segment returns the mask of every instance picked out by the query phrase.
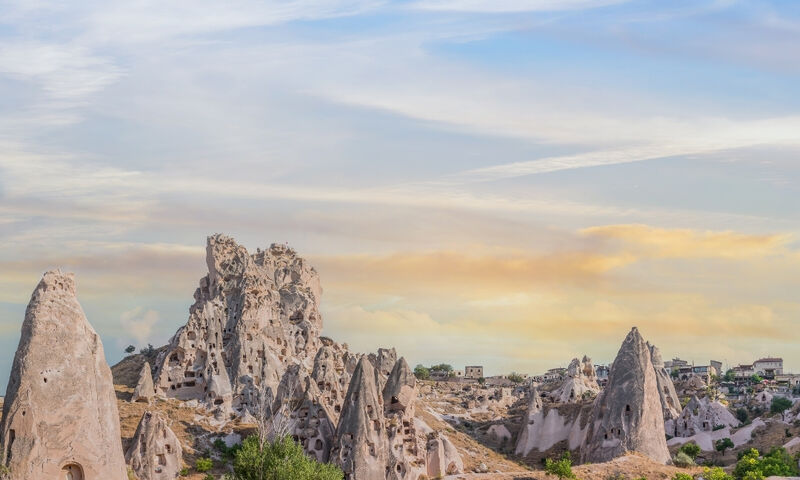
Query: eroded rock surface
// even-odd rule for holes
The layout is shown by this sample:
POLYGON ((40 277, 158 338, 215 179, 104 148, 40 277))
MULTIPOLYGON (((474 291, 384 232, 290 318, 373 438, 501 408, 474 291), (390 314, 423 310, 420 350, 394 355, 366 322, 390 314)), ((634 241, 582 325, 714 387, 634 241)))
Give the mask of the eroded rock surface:
POLYGON ((679 417, 672 422, 667 424, 667 428, 672 427, 667 433, 675 437, 689 437, 701 432, 710 432, 722 427, 735 427, 739 426, 741 422, 730 412, 726 406, 717 401, 713 401, 707 397, 700 398, 693 396, 681 413, 679 417))
POLYGON ((600 390, 597 380, 594 366, 590 358, 584 356, 582 360, 574 358, 567 369, 566 376, 562 385, 554 392, 552 396, 555 401, 563 403, 573 403, 588 399, 594 398, 600 390))
POLYGON ((608 384, 596 400, 585 441, 582 450, 582 462, 599 462, 608 461, 632 451, 641 453, 656 461, 666 464, 671 461, 665 438, 664 419, 656 374, 651 358, 651 352, 635 326, 624 341, 610 370, 608 384))
POLYGON ((240 413, 250 410, 262 383, 274 393, 287 367, 292 364, 303 364, 308 371, 320 344, 321 317, 318 310, 321 291, 317 272, 291 248, 274 243, 269 249, 250 254, 230 237, 218 234, 208 238, 206 257, 209 273, 201 279, 186 325, 177 331, 160 362, 156 390, 164 396, 186 400, 196 399, 224 413, 232 409, 240 413))
POLYGON ((3 446, 3 463, 10 468, 12 480, 52 479, 63 478, 69 473, 75 478, 125 480, 127 476, 120 435, 119 417, 110 368, 106 362, 101 340, 87 320, 76 296, 74 275, 50 270, 45 274, 33 293, 26 314, 7 389, 0 432, 3 446))
POLYGON ((167 420, 160 412, 146 411, 143 415, 138 425, 131 444, 124 457, 139 480, 174 480, 182 468, 182 447, 178 438, 170 428, 167 420))
POLYGON ((134 390, 131 400, 131 402, 139 402, 150 403, 155 395, 154 386, 151 372, 151 368, 148 362, 145 362, 140 372, 138 381, 134 390))
POLYGON ((648 344, 651 354, 651 360, 656 373, 657 384, 665 422, 676 419, 681 414, 680 402, 669 372, 666 369, 659 349, 654 345, 648 344))

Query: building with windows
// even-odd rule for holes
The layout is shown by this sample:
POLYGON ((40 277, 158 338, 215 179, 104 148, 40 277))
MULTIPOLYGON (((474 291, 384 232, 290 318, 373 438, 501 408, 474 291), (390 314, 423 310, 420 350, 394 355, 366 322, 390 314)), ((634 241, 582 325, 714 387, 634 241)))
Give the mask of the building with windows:
POLYGON ((769 357, 756 360, 753 364, 753 368, 758 375, 766 379, 774 379, 776 375, 780 375, 783 374, 783 358, 769 357))
POLYGON ((464 372, 464 378, 477 379, 484 377, 483 366, 466 366, 464 372))

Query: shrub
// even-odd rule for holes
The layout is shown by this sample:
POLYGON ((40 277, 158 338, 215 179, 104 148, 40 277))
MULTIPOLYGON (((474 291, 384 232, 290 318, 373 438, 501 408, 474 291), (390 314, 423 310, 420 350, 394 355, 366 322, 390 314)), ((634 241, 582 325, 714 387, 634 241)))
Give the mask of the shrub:
POLYGON ((133 353, 136 349, 137 348, 133 345, 129 345, 124 349, 125 353, 129 354, 133 353))
POLYGON ((484 385, 486 381, 487 380, 483 377, 479 377, 481 378, 478 378, 478 382, 480 385, 484 385))
POLYGON ((200 457, 196 460, 195 465, 195 470, 198 472, 203 473, 207 472, 213 468, 213 461, 209 458, 200 457))
POLYGON ((692 476, 688 474, 680 472, 678 472, 673 476, 671 480, 693 480, 692 476))
POLYGON ((515 372, 511 372, 507 377, 511 382, 516 383, 520 383, 524 381, 524 378, 519 374, 515 372))
POLYGON ((744 479, 753 480, 770 476, 783 476, 787 477, 796 476, 800 473, 797 464, 784 448, 779 447, 771 450, 768 455, 760 456, 758 450, 752 448, 744 452, 741 456, 734 470, 734 476, 738 479, 744 479))
POLYGON ((229 447, 223 439, 217 438, 213 443, 214 448, 219 452, 226 461, 231 462, 235 457, 235 453, 241 448, 241 444, 236 444, 229 447))
POLYGON ((565 452, 559 460, 545 459, 545 471, 547 475, 554 475, 561 479, 574 479, 576 478, 571 469, 571 458, 569 452, 565 452))
POLYGON ((714 467, 710 468, 706 467, 703 471, 703 475, 702 475, 705 480, 734 480, 732 476, 726 473, 722 468, 718 467, 714 467))
POLYGON ((701 448, 694 442, 686 443, 680 447, 679 451, 685 453, 694 460, 700 452, 701 448))
POLYGON ((736 417, 740 422, 745 423, 748 421, 749 417, 747 410, 748 409, 742 408, 738 408, 736 411, 736 417))
POLYGON ((430 370, 422 365, 420 364, 415 367, 414 372, 415 375, 417 379, 422 380, 426 380, 430 378, 430 370))
POLYGON ((215 480, 214 476, 212 474, 208 474, 202 479, 205 480, 215 480))
POLYGON ((696 465, 694 461, 690 455, 683 451, 679 451, 673 460, 673 462, 676 466, 684 468, 696 465))
POLYGON ((186 477, 184 476, 188 476, 189 472, 189 468, 182 468, 179 472, 179 476, 186 477))
POLYGON ((261 446, 257 436, 249 436, 243 443, 241 447, 235 454, 233 468, 237 480, 281 480, 285 479, 300 480, 342 480, 344 476, 342 471, 337 466, 330 464, 322 464, 306 456, 301 446, 290 437, 286 436, 261 446))
POLYGON ((712 431, 717 431, 725 428, 725 425, 715 425, 712 427, 712 431))

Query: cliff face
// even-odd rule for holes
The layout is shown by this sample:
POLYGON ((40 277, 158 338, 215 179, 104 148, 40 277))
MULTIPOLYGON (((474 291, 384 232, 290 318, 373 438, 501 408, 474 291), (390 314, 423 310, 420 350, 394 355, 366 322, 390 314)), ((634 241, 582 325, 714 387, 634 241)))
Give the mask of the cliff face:
POLYGON ((630 451, 636 451, 662 463, 671 462, 666 443, 664 427, 664 417, 655 370, 652 363, 650 349, 634 326, 624 341, 610 370, 608 384, 603 392, 598 396, 592 414, 585 442, 582 448, 582 462, 603 462, 625 454, 630 451))
POLYGON ((250 410, 262 385, 274 394, 288 365, 301 364, 308 370, 320 344, 322 321, 319 311, 321 289, 317 272, 293 250, 285 246, 273 244, 269 249, 251 255, 231 238, 220 234, 208 238, 206 259, 209 273, 201 279, 187 323, 176 333, 164 355, 160 359, 156 388, 161 395, 184 400, 196 399, 224 413, 232 409, 240 413, 250 410))
POLYGON ((106 363, 101 340, 87 320, 77 299, 73 275, 55 271, 46 272, 36 288, 28 305, 3 407, 3 422, 0 428, 4 450, 1 455, 4 464, 10 468, 12 480, 63 478, 70 472, 74 478, 90 478, 125 479, 126 472, 120 436, 119 417, 110 369, 106 363))

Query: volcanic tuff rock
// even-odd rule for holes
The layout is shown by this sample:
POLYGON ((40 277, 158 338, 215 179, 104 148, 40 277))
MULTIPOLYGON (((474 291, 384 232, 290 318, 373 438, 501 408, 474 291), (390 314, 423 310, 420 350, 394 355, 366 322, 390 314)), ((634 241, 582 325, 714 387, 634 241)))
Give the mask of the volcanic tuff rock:
POLYGON ((321 462, 328 462, 336 427, 334 414, 325 402, 321 401, 323 394, 310 377, 306 377, 303 398, 298 409, 291 414, 292 422, 292 433, 303 446, 306 453, 321 462))
POLYGON ((665 422, 676 419, 680 414, 680 402, 669 372, 666 369, 659 349, 654 345, 648 344, 651 354, 651 358, 656 374, 656 378, 665 422))
POLYGON ((34 291, 28 306, 7 389, 0 432, 4 446, 3 463, 10 468, 12 480, 63 478, 70 473, 76 478, 120 480, 127 478, 120 436, 119 417, 110 369, 106 363, 101 340, 89 323, 76 297, 74 275, 50 270, 44 276, 34 291))
POLYGON ((454 445, 444 436, 437 432, 428 433, 427 448, 427 468, 428 476, 432 478, 440 478, 446 475, 458 474, 463 472, 463 462, 454 445))
POLYGON ((138 381, 134 390, 131 400, 131 402, 141 402, 150 403, 155 395, 153 381, 151 373, 151 368, 148 362, 145 362, 140 372, 138 381))
POLYGON ((174 335, 164 356, 160 358, 156 389, 161 395, 186 400, 197 399, 225 414, 232 408, 240 413, 250 410, 262 384, 274 393, 287 367, 292 364, 301 364, 310 371, 311 360, 319 347, 322 321, 318 310, 321 290, 317 272, 290 247, 274 244, 266 251, 259 250, 251 255, 231 238, 218 234, 208 238, 206 257, 209 273, 201 279, 187 323, 174 335))
POLYGON ((693 396, 677 419, 667 423, 667 433, 675 437, 687 437, 692 436, 702 431, 710 432, 719 427, 736 427, 740 425, 740 421, 731 413, 726 406, 717 401, 712 401, 707 397, 700 398, 693 396))
POLYGON ((385 426, 383 414, 383 399, 378 390, 378 374, 366 357, 361 357, 351 379, 342 409, 331 454, 331 461, 341 466, 347 480, 370 480, 384 478, 387 461, 385 426))
POLYGON ((527 410, 520 431, 515 449, 515 454, 527 457, 531 460, 548 456, 544 454, 565 441, 567 450, 574 451, 580 448, 584 441, 592 406, 590 402, 561 404, 543 404, 536 387, 532 386, 529 393, 527 410), (534 452, 533 458, 529 458, 534 452))
POLYGON ((654 460, 665 464, 671 461, 665 438, 663 413, 656 375, 651 359, 651 352, 635 326, 624 341, 610 370, 608 384, 596 401, 582 450, 582 462, 604 462, 625 454, 630 451, 635 451, 646 455, 654 460))
POLYGON ((578 402, 587 396, 592 398, 601 390, 597 382, 595 369, 590 358, 585 355, 581 361, 574 357, 567 370, 566 377, 562 385, 552 394, 552 398, 556 401, 561 403, 578 402))
POLYGON ((417 398, 416 379, 405 359, 401 357, 395 364, 390 373, 383 390, 383 399, 388 441, 388 462, 386 468, 386 478, 394 480, 416 480, 423 474, 428 472, 425 467, 426 459, 425 444, 421 442, 417 435, 414 423, 415 403, 417 398))
POLYGON ((174 432, 170 429, 166 419, 158 412, 145 411, 138 425, 131 444, 126 453, 125 458, 130 465, 139 480, 174 480, 182 468, 182 448, 180 442, 174 432))

